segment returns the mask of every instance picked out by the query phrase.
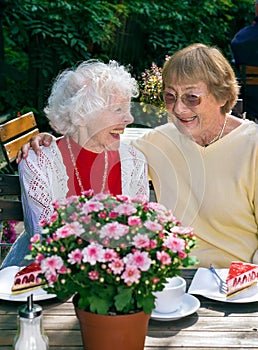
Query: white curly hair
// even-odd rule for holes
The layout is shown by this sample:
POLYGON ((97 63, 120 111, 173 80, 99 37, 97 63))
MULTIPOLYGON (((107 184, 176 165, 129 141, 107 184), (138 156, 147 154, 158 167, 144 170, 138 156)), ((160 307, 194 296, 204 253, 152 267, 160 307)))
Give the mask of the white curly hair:
POLYGON ((138 96, 139 90, 137 82, 126 69, 124 66, 120 65, 115 61, 110 61, 106 64, 97 60, 91 60, 83 62, 74 68, 68 69, 59 74, 54 82, 47 106, 44 110, 52 128, 58 133, 64 135, 72 135, 76 134, 79 126, 86 126, 89 121, 89 118, 93 118, 96 113, 100 113, 104 109, 110 104, 113 96, 117 96, 118 94, 124 98, 130 99, 138 96))

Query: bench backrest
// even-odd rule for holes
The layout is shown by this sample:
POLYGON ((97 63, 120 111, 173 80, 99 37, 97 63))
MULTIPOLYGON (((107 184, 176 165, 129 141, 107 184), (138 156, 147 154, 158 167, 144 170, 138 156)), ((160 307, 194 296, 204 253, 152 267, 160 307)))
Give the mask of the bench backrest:
POLYGON ((36 122, 33 112, 30 112, 14 119, 8 121, 0 125, 0 141, 1 145, 2 155, 0 162, 0 169, 6 166, 11 164, 16 158, 17 154, 20 149, 22 145, 29 141, 31 137, 39 133, 36 122))
POLYGON ((258 66, 252 66, 244 65, 240 65, 239 69, 241 82, 244 85, 258 85, 258 66))
POLYGON ((0 221, 23 221, 23 214, 21 198, 21 191, 20 186, 19 175, 7 174, 0 174, 0 221))
POLYGON ((0 263, 2 259, 2 247, 9 247, 13 244, 2 241, 3 225, 3 221, 23 221, 23 212, 21 198, 21 193, 19 177, 18 175, 6 174, 0 174, 0 239, 0 263))

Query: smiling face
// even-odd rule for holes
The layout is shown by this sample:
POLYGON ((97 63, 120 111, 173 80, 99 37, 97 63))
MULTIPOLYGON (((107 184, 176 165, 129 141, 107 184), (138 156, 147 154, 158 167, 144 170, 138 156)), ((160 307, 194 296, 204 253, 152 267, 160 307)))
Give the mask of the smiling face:
POLYGON ((219 135, 223 127, 226 117, 236 102, 238 96, 239 88, 234 72, 230 64, 227 60, 217 48, 204 45, 199 43, 195 43, 184 48, 176 52, 165 62, 162 72, 162 76, 164 95, 167 109, 173 121, 181 133, 189 134, 199 145, 206 145, 219 135))
POLYGON ((133 122, 133 118, 130 111, 130 99, 122 97, 121 95, 116 95, 118 96, 113 96, 108 106, 100 112, 95 114, 92 118, 91 117, 85 127, 80 127, 79 134, 79 138, 78 143, 87 148, 96 152, 100 152, 105 149, 110 150, 115 150, 119 148, 120 140, 120 135, 123 134, 125 127, 129 124, 133 122))
POLYGON ((201 81, 193 84, 187 83, 181 85, 173 84, 173 78, 171 83, 164 87, 164 97, 167 110, 179 131, 185 134, 189 134, 195 138, 208 131, 216 129, 216 124, 220 125, 225 116, 221 113, 221 108, 225 103, 227 101, 217 101, 213 94, 209 92, 207 85, 201 81))

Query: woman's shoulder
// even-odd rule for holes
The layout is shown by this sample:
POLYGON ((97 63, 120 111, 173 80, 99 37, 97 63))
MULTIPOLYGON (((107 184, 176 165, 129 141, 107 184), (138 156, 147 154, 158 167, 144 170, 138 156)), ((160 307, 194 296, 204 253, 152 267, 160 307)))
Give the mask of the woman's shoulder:
MULTIPOLYGON (((52 159, 56 157, 58 153, 58 156, 60 152, 57 144, 55 140, 53 140, 51 144, 48 146, 41 146, 41 152, 38 156, 38 159, 43 160, 52 159)), ((29 157, 34 157, 35 153, 33 150, 30 150, 29 153, 29 157), (33 152, 34 154, 34 155, 32 154, 33 152)))
POLYGON ((231 117, 230 121, 232 126, 232 130, 229 131, 231 131, 235 130, 239 133, 243 135, 255 135, 255 138, 258 139, 257 135, 258 133, 258 124, 253 121, 246 119, 240 119, 235 117, 231 117))
POLYGON ((55 141, 53 141, 48 147, 44 146, 40 146, 41 152, 37 155, 33 149, 29 150, 28 155, 24 160, 23 158, 19 164, 19 169, 21 169, 25 167, 33 166, 43 168, 45 168, 56 159, 60 157, 60 152, 57 145, 55 141))

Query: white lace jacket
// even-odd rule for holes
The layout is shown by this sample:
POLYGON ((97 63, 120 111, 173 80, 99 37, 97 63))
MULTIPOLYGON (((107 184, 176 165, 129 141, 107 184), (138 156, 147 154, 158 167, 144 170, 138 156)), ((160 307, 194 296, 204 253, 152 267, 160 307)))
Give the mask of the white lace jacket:
MULTIPOLYGON (((24 214, 24 219, 25 231, 31 236, 40 232, 39 221, 44 218, 48 218, 52 214, 53 208, 51 204, 53 200, 65 198, 68 191, 67 182, 68 178, 61 154, 57 146, 56 142, 52 142, 51 146, 47 147, 42 147, 42 152, 38 156, 31 150, 28 157, 20 162, 19 167, 19 172, 22 191, 22 198, 24 214)), ((119 151, 121 163, 122 183, 122 194, 130 196, 140 195, 149 198, 149 188, 147 162, 143 154, 131 145, 121 143, 119 151)))

